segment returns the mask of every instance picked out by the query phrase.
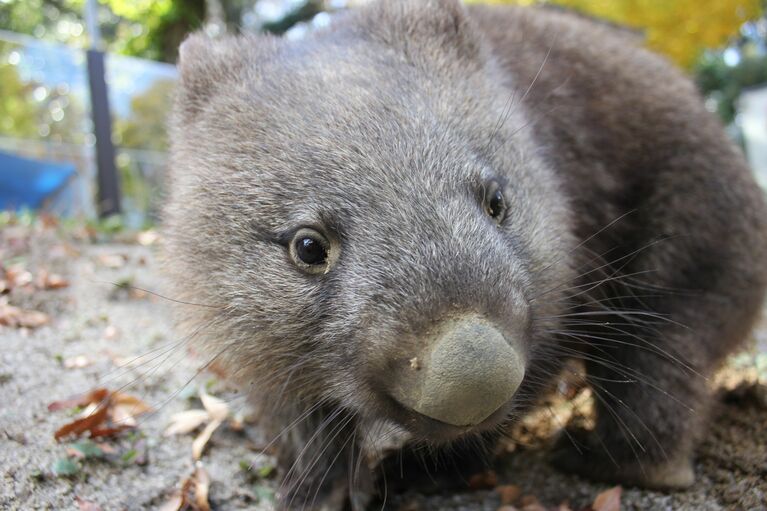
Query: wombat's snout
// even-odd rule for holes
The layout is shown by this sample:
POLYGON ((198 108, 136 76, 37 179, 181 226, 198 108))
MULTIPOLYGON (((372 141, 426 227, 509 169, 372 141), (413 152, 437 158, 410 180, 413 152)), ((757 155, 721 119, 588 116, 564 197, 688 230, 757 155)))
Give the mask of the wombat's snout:
POLYGON ((517 340, 507 338, 491 323, 479 317, 472 316, 449 322, 424 348, 422 352, 405 364, 400 365, 394 377, 392 395, 399 403, 425 416, 454 426, 465 427, 478 425, 511 399, 522 381, 525 371, 524 359, 517 340))

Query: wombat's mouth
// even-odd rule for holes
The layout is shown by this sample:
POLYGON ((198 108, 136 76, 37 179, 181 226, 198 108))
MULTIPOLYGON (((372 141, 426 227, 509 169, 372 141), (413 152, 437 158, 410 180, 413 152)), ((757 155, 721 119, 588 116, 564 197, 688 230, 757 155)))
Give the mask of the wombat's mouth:
POLYGON ((429 417, 399 402, 393 398, 389 397, 390 409, 394 420, 405 428, 417 438, 434 443, 445 443, 467 435, 477 434, 495 429, 500 424, 506 421, 514 407, 510 402, 503 405, 479 423, 472 425, 458 426, 429 417))
POLYGON ((395 364, 386 387, 386 393, 392 404, 394 418, 414 433, 431 437, 436 433, 449 438, 459 436, 470 431, 480 431, 503 420, 525 374, 525 364, 518 339, 511 337, 485 318, 475 315, 469 315, 444 322, 435 334, 429 337, 416 357, 395 364))

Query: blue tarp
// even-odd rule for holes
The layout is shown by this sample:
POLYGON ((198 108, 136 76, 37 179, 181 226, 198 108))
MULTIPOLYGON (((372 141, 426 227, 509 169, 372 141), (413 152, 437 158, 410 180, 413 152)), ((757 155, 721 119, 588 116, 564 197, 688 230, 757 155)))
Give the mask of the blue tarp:
POLYGON ((74 164, 49 162, 24 158, 6 153, 0 152, 0 210, 39 209, 43 206, 46 200, 51 198, 64 187, 70 178, 75 175, 76 171, 74 164))

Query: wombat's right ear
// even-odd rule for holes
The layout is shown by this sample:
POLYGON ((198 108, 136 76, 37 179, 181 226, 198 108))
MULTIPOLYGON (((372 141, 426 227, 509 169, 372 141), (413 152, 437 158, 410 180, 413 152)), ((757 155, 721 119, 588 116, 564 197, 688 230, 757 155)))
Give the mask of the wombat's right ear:
POLYGON ((193 117, 208 101, 211 95, 221 88, 244 76, 248 62, 253 69, 257 67, 254 62, 256 49, 262 46, 259 36, 229 36, 213 39, 201 32, 189 35, 179 48, 179 57, 177 67, 180 75, 177 92, 177 109, 187 117, 193 117))

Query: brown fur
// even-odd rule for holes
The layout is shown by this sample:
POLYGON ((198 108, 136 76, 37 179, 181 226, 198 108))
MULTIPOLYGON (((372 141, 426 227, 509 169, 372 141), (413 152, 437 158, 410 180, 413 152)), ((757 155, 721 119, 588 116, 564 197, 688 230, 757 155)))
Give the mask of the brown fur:
POLYGON ((454 443, 458 432, 397 406, 387 395, 393 361, 408 359, 426 331, 453 314, 479 313, 504 326, 526 322, 527 375, 515 398, 471 435, 485 435, 504 419, 514 420, 546 389, 568 355, 584 357, 598 404, 598 423, 594 432, 574 432, 583 456, 564 440, 555 454, 559 465, 593 477, 651 486, 681 486, 691 483, 690 457, 706 411, 708 375, 747 335, 765 290, 765 205, 742 157, 706 110, 689 80, 661 58, 637 47, 635 35, 561 11, 534 8, 464 7, 454 0, 378 2, 338 19, 332 28, 295 43, 268 37, 237 37, 214 42, 194 35, 181 47, 181 81, 172 129, 173 153, 172 197, 167 211, 168 271, 179 299, 201 305, 180 306, 183 330, 246 383, 263 409, 263 423, 277 438, 284 479, 280 501, 285 508, 338 508, 350 496, 354 508, 362 508, 374 480, 361 460, 364 440, 382 431, 406 433, 413 442, 454 443), (296 227, 312 226, 326 233, 339 258, 325 274, 307 275, 292 265, 286 247, 296 227), (482 211, 483 191, 490 177, 504 182, 508 212, 499 229, 482 211))

